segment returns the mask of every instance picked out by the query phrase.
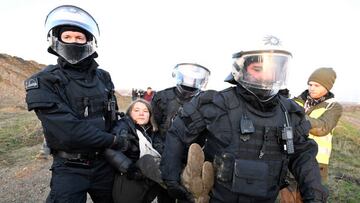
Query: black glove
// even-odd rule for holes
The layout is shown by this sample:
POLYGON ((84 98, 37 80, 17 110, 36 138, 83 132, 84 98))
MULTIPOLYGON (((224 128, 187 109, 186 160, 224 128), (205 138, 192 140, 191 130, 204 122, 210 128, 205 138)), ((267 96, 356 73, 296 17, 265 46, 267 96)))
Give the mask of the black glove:
POLYGON ((191 193, 187 191, 185 187, 180 184, 176 181, 172 181, 166 180, 164 181, 167 188, 168 194, 172 197, 181 200, 186 200, 190 202, 194 202, 194 199, 191 193))
POLYGON ((123 152, 128 150, 130 148, 131 144, 131 139, 135 139, 135 137, 133 135, 129 134, 118 134, 114 135, 114 140, 112 145, 111 146, 112 149, 119 150, 123 152))
POLYGON ((132 165, 131 163, 127 170, 126 175, 129 180, 141 180, 145 179, 145 177, 141 172, 141 170, 134 164, 136 163, 132 163, 132 165))

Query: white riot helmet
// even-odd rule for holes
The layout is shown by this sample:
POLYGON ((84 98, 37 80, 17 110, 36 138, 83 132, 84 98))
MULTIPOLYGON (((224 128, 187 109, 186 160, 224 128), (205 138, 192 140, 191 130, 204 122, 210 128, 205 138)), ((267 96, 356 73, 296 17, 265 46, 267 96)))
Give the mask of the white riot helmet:
POLYGON ((264 102, 269 100, 275 96, 282 87, 286 86, 286 83, 288 67, 289 62, 292 57, 291 53, 281 48, 281 41, 274 36, 265 36, 262 44, 263 46, 257 49, 241 51, 233 55, 234 62, 231 74, 224 80, 234 84, 238 83, 257 97, 260 101, 264 102))
POLYGON ((45 28, 47 32, 47 37, 50 44, 48 50, 51 53, 62 57, 71 64, 75 64, 81 61, 96 52, 97 45, 97 41, 100 34, 99 28, 97 23, 93 17, 89 13, 82 9, 78 7, 70 5, 62 5, 52 10, 47 16, 45 22, 45 28), (87 41, 85 44, 70 43, 66 43, 62 42, 58 32, 57 31, 63 27, 74 27, 79 29, 86 35, 87 41))
POLYGON ((197 94, 201 90, 206 87, 210 73, 210 70, 203 66, 193 63, 180 63, 175 66, 172 75, 174 79, 175 77, 177 88, 181 94, 185 97, 191 97, 197 94))

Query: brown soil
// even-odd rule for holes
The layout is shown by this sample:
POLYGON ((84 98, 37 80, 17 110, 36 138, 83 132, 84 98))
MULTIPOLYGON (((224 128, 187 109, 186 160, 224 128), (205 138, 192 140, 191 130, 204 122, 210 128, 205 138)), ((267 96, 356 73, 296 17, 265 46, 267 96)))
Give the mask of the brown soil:
MULTIPOLYGON (((13 163, 9 163, 3 160, 0 164, 0 203, 36 203, 45 202, 47 196, 50 190, 49 184, 50 186, 51 173, 50 169, 52 162, 52 157, 50 156, 46 159, 38 159, 36 156, 41 148, 41 144, 35 146, 18 150, 10 154, 10 157, 17 161, 13 163)), ((88 195, 87 203, 92 203, 92 202, 88 195)))
POLYGON ((4 160, 1 164, 0 169, 0 181, 1 185, 0 190, 0 202, 13 203, 21 203, 25 202, 32 203, 45 202, 48 193, 50 189, 49 186, 50 178, 51 174, 49 170, 52 162, 52 158, 46 159, 36 159, 35 155, 40 150, 40 145, 37 145, 30 148, 18 150, 10 155, 11 157, 16 158, 23 153, 22 157, 18 159, 20 160, 12 164, 6 163, 4 160))

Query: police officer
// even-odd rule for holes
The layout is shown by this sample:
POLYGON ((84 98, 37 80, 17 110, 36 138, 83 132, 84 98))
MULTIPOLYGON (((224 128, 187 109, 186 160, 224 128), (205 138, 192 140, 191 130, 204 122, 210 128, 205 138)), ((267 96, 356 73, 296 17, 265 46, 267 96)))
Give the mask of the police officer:
POLYGON ((209 69, 205 67, 198 64, 192 63, 180 63, 175 66, 173 70, 172 76, 175 80, 176 86, 165 89, 157 92, 154 96, 151 103, 153 108, 155 121, 159 125, 159 129, 162 137, 164 137, 172 122, 176 114, 180 107, 182 107, 184 103, 190 101, 192 97, 199 93, 202 89, 206 87, 210 73, 209 69))
POLYGON ((25 81, 25 88, 27 92, 26 99, 29 111, 34 110, 37 116, 41 121, 45 137, 53 157, 51 185, 51 190, 45 202, 86 202, 88 192, 94 202, 112 202, 113 169, 105 160, 103 156, 103 150, 108 147, 119 148, 124 144, 123 139, 109 133, 112 124, 116 119, 116 110, 117 106, 114 94, 114 87, 108 72, 98 68, 98 63, 93 59, 97 57, 96 49, 99 32, 98 25, 91 15, 79 7, 68 5, 63 5, 52 10, 47 16, 45 26, 50 44, 47 52, 58 56, 57 64, 48 66, 25 81))
POLYGON ((264 44, 261 48, 242 51, 233 55, 234 61, 232 72, 225 81, 235 85, 221 91, 205 91, 196 96, 189 102, 185 104, 166 135, 166 142, 161 164, 162 177, 171 196, 181 199, 192 201, 192 197, 180 182, 180 174, 182 166, 182 159, 186 158, 186 146, 194 141, 200 134, 205 134, 207 139, 204 148, 206 159, 212 161, 215 169, 215 183, 210 195, 210 202, 274 202, 280 189, 284 184, 284 179, 288 166, 301 185, 301 192, 304 202, 325 202, 327 197, 327 191, 321 184, 319 171, 315 157, 317 152, 317 144, 312 140, 307 138, 310 125, 306 120, 302 109, 292 101, 280 95, 278 91, 284 84, 291 53, 281 48, 279 39, 273 36, 267 36, 263 40, 264 44))
MULTIPOLYGON (((161 141, 156 143, 162 144, 162 146, 156 146, 161 152, 163 151, 163 145, 165 140, 165 136, 168 129, 172 123, 172 121, 179 109, 184 103, 189 101, 204 88, 206 87, 210 73, 210 71, 205 67, 201 65, 193 63, 180 63, 175 66, 173 70, 172 76, 175 80, 176 86, 165 89, 157 92, 154 96, 151 103, 153 110, 155 122, 158 124, 161 138, 160 136, 161 141)), ((174 200, 169 200, 171 199, 166 193, 158 195, 158 202, 174 202, 174 200)))

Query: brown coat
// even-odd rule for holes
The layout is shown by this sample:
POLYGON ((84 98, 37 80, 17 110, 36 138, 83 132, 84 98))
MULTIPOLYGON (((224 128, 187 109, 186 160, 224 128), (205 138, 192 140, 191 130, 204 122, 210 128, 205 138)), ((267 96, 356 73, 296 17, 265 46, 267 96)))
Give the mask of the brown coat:
MULTIPOLYGON (((310 133, 315 136, 325 136, 335 128, 339 120, 342 113, 343 109, 340 103, 336 102, 329 102, 329 100, 326 100, 310 108, 306 113, 306 118, 310 121, 312 128, 310 129, 310 133), (310 115, 312 111, 320 108, 327 108, 327 110, 318 118, 312 118, 307 115, 310 115)), ((304 92, 303 94, 293 99, 295 101, 301 103, 303 106, 305 102, 304 97, 304 92)))

